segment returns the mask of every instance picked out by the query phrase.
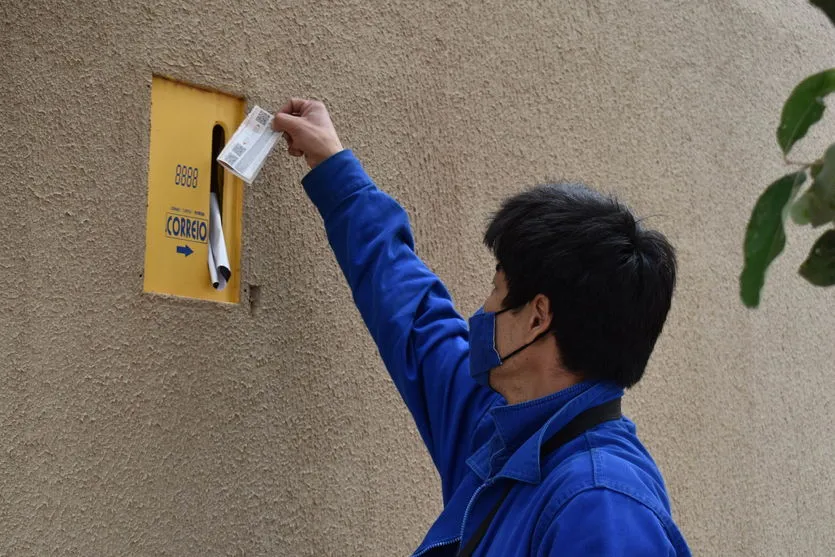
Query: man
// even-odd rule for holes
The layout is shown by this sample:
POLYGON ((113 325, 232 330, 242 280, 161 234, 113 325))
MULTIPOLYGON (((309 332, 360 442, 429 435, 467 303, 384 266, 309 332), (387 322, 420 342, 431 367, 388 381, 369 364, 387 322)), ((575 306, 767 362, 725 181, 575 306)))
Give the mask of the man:
POLYGON ((328 237, 363 318, 402 397, 412 413, 441 478, 444 509, 414 555, 427 557, 465 555, 518 556, 678 556, 691 554, 672 517, 661 473, 636 435, 634 424, 620 415, 620 398, 641 376, 668 313, 676 277, 675 252, 661 234, 644 229, 623 205, 581 186, 551 185, 537 187, 507 200, 489 224, 484 240, 497 259, 492 292, 468 323, 459 316, 443 284, 416 255, 406 212, 390 197, 377 188, 351 152, 343 149, 323 103, 293 98, 275 115, 274 128, 285 135, 291 156, 304 156, 311 170, 301 182, 323 218, 328 237))

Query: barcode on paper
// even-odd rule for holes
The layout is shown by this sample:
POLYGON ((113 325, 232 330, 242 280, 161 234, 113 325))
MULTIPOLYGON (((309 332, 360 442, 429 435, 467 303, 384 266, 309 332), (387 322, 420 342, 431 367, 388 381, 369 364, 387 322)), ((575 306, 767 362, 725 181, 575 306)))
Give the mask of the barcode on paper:
POLYGON ((230 171, 248 183, 252 183, 259 172, 266 158, 273 148, 280 135, 270 127, 272 116, 270 112, 256 106, 252 109, 221 152, 217 159, 230 171))
POLYGON ((256 116, 256 121, 257 123, 265 126, 269 124, 270 117, 271 117, 270 113, 263 111, 264 112, 259 112, 256 116))

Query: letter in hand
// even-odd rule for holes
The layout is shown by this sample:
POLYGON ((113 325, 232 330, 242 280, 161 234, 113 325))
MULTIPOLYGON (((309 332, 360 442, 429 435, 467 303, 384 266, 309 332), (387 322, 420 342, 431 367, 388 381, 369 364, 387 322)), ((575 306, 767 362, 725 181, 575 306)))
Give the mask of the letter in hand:
POLYGON ((331 156, 344 149, 338 137, 325 105, 319 101, 293 98, 289 101, 277 112, 273 121, 273 128, 278 132, 282 132, 288 144, 288 153, 293 156, 304 156, 309 167, 313 168, 331 156))

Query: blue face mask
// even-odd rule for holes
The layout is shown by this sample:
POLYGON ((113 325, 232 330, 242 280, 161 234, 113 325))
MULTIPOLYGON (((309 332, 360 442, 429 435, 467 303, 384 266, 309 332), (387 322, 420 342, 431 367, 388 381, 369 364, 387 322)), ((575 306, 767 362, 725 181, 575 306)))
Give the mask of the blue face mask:
POLYGON ((497 312, 485 312, 482 306, 469 318, 469 337, 470 349, 469 353, 470 375, 478 384, 489 387, 490 370, 500 366, 510 358, 541 339, 548 331, 542 333, 529 343, 522 346, 504 357, 501 357, 495 345, 496 331, 496 317, 512 308, 506 308, 497 312))

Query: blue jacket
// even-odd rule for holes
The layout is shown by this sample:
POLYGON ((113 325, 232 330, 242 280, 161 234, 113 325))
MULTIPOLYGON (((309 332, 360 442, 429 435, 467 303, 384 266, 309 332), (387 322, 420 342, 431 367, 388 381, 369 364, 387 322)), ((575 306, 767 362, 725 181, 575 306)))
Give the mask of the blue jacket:
POLYGON ((445 286, 416 255, 407 214, 399 204, 375 186, 351 151, 344 150, 317 166, 303 180, 304 188, 322 216, 330 244, 353 293, 354 300, 401 395, 412 414, 441 478, 444 508, 413 555, 431 557, 456 555, 462 539, 466 542, 492 508, 509 480, 517 482, 492 522, 475 556, 685 556, 691 554, 673 519, 661 473, 637 437, 634 424, 625 418, 600 424, 541 459, 539 446, 582 411, 623 395, 622 388, 607 382, 586 382, 534 401, 509 406, 499 394, 472 381, 468 371, 468 323, 457 313, 445 286))

